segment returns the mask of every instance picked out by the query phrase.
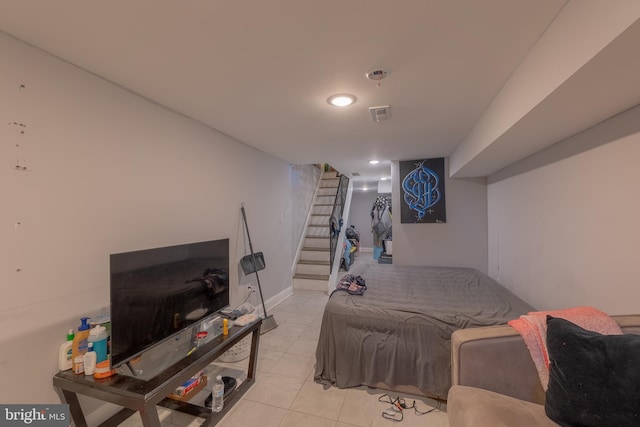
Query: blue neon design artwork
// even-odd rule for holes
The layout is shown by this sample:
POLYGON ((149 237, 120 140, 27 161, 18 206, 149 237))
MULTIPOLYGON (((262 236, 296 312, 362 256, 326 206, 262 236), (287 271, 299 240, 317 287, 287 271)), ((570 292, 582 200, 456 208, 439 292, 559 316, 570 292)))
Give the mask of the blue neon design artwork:
POLYGON ((404 201, 408 204, 410 209, 416 211, 419 219, 423 218, 430 207, 434 205, 440 200, 441 196, 438 186, 439 182, 439 177, 435 172, 425 166, 423 161, 418 167, 411 172, 403 179, 402 186, 404 190, 404 201))
POLYGON ((402 223, 433 222, 446 222, 446 217, 444 205, 444 184, 442 180, 444 171, 444 159, 427 159, 408 162, 401 162, 401 174, 402 180, 401 184, 403 205, 402 210, 402 223))

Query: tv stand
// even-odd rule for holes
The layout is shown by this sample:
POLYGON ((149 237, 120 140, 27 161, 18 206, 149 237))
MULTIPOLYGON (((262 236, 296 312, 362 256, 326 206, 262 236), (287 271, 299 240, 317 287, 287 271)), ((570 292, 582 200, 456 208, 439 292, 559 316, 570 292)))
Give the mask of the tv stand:
POLYGON ((200 346, 194 352, 147 381, 134 377, 117 374, 106 379, 96 379, 92 376, 78 375, 70 371, 58 372, 53 378, 54 388, 60 393, 62 402, 70 405, 71 415, 77 427, 88 427, 77 395, 81 394, 122 406, 124 408, 100 425, 105 427, 118 425, 137 411, 145 427, 161 427, 156 405, 187 413, 204 419, 202 426, 214 426, 253 384, 254 380, 262 319, 258 318, 253 322, 243 327, 235 326, 229 330, 229 336, 220 335, 200 346), (223 411, 214 414, 209 408, 167 398, 176 388, 215 360, 249 334, 252 336, 247 377, 234 391, 225 396, 223 411))
POLYGON ((125 364, 127 368, 128 368, 131 373, 132 376, 137 376, 135 368, 133 366, 130 361, 127 361, 125 364))

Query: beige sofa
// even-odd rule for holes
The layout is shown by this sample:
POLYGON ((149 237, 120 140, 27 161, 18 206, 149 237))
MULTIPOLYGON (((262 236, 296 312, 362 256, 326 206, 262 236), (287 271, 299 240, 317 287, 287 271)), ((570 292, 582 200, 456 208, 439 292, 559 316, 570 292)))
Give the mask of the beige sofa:
MULTIPOLYGON (((527 348, 518 332, 509 326, 495 326, 457 330, 452 336, 452 386, 448 395, 447 409, 450 427, 472 427, 558 426, 545 415, 544 404, 545 394, 540 383, 537 372, 527 348)), ((621 327, 624 333, 640 334, 640 314, 627 316, 612 316, 621 327)))

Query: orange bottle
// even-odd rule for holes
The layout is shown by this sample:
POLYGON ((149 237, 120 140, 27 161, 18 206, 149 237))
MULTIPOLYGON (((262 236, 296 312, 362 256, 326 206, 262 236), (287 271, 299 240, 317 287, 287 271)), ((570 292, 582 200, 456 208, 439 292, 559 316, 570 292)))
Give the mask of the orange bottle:
POLYGON ((74 337, 72 348, 72 360, 74 360, 79 356, 83 356, 88 350, 88 340, 90 332, 90 327, 88 323, 89 317, 81 317, 81 324, 78 328, 78 330, 74 337))

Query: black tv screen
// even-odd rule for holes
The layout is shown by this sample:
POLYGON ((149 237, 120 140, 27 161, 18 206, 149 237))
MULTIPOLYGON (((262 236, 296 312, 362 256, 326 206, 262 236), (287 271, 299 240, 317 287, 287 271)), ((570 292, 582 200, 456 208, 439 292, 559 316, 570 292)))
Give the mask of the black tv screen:
POLYGON ((112 366, 117 367, 195 323, 218 312, 229 305, 229 239, 216 240, 120 253, 110 255, 111 360, 112 366))

